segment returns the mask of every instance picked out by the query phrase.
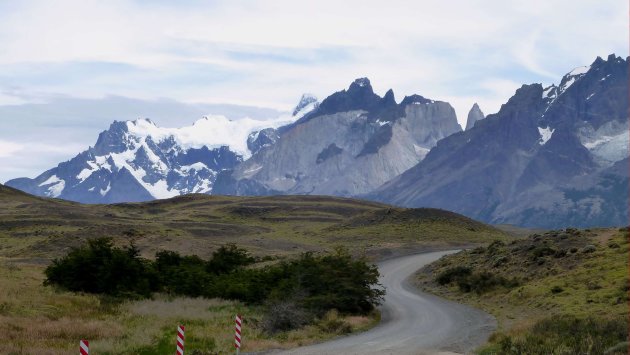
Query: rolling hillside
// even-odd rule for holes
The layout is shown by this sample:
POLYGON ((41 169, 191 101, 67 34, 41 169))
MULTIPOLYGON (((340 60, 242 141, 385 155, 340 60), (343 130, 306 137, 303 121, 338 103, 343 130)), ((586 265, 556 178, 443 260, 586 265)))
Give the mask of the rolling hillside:
POLYGON ((580 230, 569 228, 537 234, 505 244, 501 242, 447 256, 419 272, 416 282, 419 287, 434 294, 486 310, 497 318, 500 330, 490 340, 490 344, 481 354, 603 354, 627 354, 628 284, 628 228, 580 230))
POLYGON ((258 256, 289 257, 307 250, 324 250, 343 245, 358 254, 365 252, 376 258, 430 248, 443 248, 453 245, 487 244, 491 240, 508 238, 503 232, 454 213, 432 209, 400 209, 381 204, 348 199, 315 196, 237 197, 191 195, 145 203, 110 205, 85 205, 61 200, 40 198, 0 185, 0 317, 0 353, 66 354, 77 349, 77 339, 88 338, 94 351, 104 354, 172 354, 173 324, 187 324, 187 346, 191 349, 219 350, 233 348, 233 313, 246 314, 246 341, 244 352, 294 347, 368 328, 378 320, 378 314, 359 317, 329 314, 316 325, 293 331, 272 335, 263 332, 261 325, 265 312, 263 307, 216 299, 209 300, 157 295, 155 299, 121 302, 94 295, 69 292, 43 285, 45 267, 54 258, 66 254, 70 248, 82 245, 86 239, 110 235, 119 244, 125 246, 132 240, 144 256, 152 258, 157 250, 173 250, 206 258, 222 244, 233 242, 258 256))
POLYGON ((133 240, 145 256, 152 257, 157 250, 175 250, 183 253, 207 256, 220 245, 231 242, 242 246, 259 255, 278 255, 293 254, 308 250, 324 250, 338 245, 350 247, 353 251, 373 253, 384 257, 391 249, 404 248, 437 247, 488 242, 506 237, 505 233, 491 227, 454 213, 433 209, 414 209, 394 208, 388 205, 343 198, 312 196, 234 197, 200 195, 189 195, 151 202, 109 205, 84 205, 60 200, 39 198, 0 185, 0 256, 9 257, 48 259, 62 255, 72 247, 80 245, 88 238, 110 236, 123 245, 133 240))

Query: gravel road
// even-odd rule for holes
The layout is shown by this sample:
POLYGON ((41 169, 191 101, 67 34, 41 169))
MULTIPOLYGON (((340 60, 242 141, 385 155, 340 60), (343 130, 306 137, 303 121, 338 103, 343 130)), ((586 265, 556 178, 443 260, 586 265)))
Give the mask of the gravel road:
POLYGON ((440 251, 401 257, 379 263, 380 280, 387 292, 384 303, 381 307, 382 317, 381 323, 367 332, 340 338, 327 342, 276 353, 281 354, 319 355, 324 354, 440 354, 467 353, 485 342, 490 333, 496 328, 496 322, 493 317, 482 311, 421 292, 414 288, 408 280, 418 269, 446 255, 457 251, 440 251))

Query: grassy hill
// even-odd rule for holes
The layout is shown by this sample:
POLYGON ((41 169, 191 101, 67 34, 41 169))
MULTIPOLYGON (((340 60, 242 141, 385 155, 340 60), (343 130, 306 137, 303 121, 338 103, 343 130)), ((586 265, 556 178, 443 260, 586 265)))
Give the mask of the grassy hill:
POLYGON ((245 247, 256 255, 284 255, 303 251, 328 249, 336 245, 347 246, 356 251, 364 251, 378 255, 391 249, 429 247, 484 243, 507 237, 504 232, 454 213, 432 209, 404 209, 358 200, 315 196, 237 197, 198 195, 190 195, 144 203, 108 205, 85 205, 59 200, 37 198, 0 185, 0 256, 49 259, 65 254, 71 247, 80 245, 88 238, 108 236, 123 244, 132 239, 146 257, 150 257, 160 249, 177 251, 186 254, 195 254, 206 257, 220 245, 230 242, 245 247))
POLYGON ((533 234, 527 238, 505 243, 499 242, 448 256, 419 272, 417 282, 419 287, 438 295, 485 309, 498 319, 500 331, 491 338, 491 344, 481 352, 487 354, 572 354, 577 353, 600 354, 608 350, 607 354, 626 354, 628 329, 628 229, 604 229, 580 230, 570 229, 533 234))
POLYGON ((378 320, 378 313, 367 316, 342 316, 332 312, 306 328, 271 335, 263 332, 264 307, 247 305, 234 301, 198 299, 156 295, 153 299, 121 301, 95 295, 74 293, 43 286, 45 266, 54 258, 65 255, 71 248, 80 246, 88 239, 106 236, 113 237, 117 244, 125 246, 132 240, 145 257, 152 258, 157 250, 171 250, 208 258, 219 246, 229 242, 238 244, 257 256, 290 257, 307 250, 322 251, 343 245, 358 254, 365 253, 377 258, 428 248, 486 244, 496 239, 509 240, 506 234, 494 228, 450 212, 431 209, 404 209, 358 200, 313 196, 237 197, 191 195, 144 203, 109 205, 84 205, 61 200, 37 198, 0 184, 0 354, 64 354, 76 352, 79 338, 89 338, 92 352, 102 354, 173 354, 176 324, 185 324, 187 353, 212 354, 233 352, 233 318, 236 313, 244 314, 244 352, 293 347, 368 328, 378 320))

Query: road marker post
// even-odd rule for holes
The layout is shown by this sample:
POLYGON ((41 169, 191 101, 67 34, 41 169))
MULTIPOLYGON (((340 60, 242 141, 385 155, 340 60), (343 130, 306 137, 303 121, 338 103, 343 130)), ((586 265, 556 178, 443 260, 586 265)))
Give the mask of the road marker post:
POLYGON ((80 355, 88 355, 89 353, 89 344, 88 340, 80 340, 80 355))
POLYGON ((180 324, 177 328, 178 331, 177 336, 177 349, 176 354, 179 355, 183 355, 184 353, 184 326, 180 324))
POLYGON ((241 334, 242 320, 242 316, 237 314, 235 318, 235 342, 236 354, 240 354, 241 342, 241 338, 242 340, 241 334))

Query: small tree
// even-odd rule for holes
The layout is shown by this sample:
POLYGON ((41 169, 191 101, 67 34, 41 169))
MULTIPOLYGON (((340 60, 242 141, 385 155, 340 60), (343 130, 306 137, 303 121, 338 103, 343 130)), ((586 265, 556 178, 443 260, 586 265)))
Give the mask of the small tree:
POLYGON ((234 244, 228 244, 222 246, 212 254, 212 258, 207 265, 207 271, 217 274, 224 274, 229 273, 237 269, 251 264, 255 262, 255 259, 244 249, 238 247, 234 244))

